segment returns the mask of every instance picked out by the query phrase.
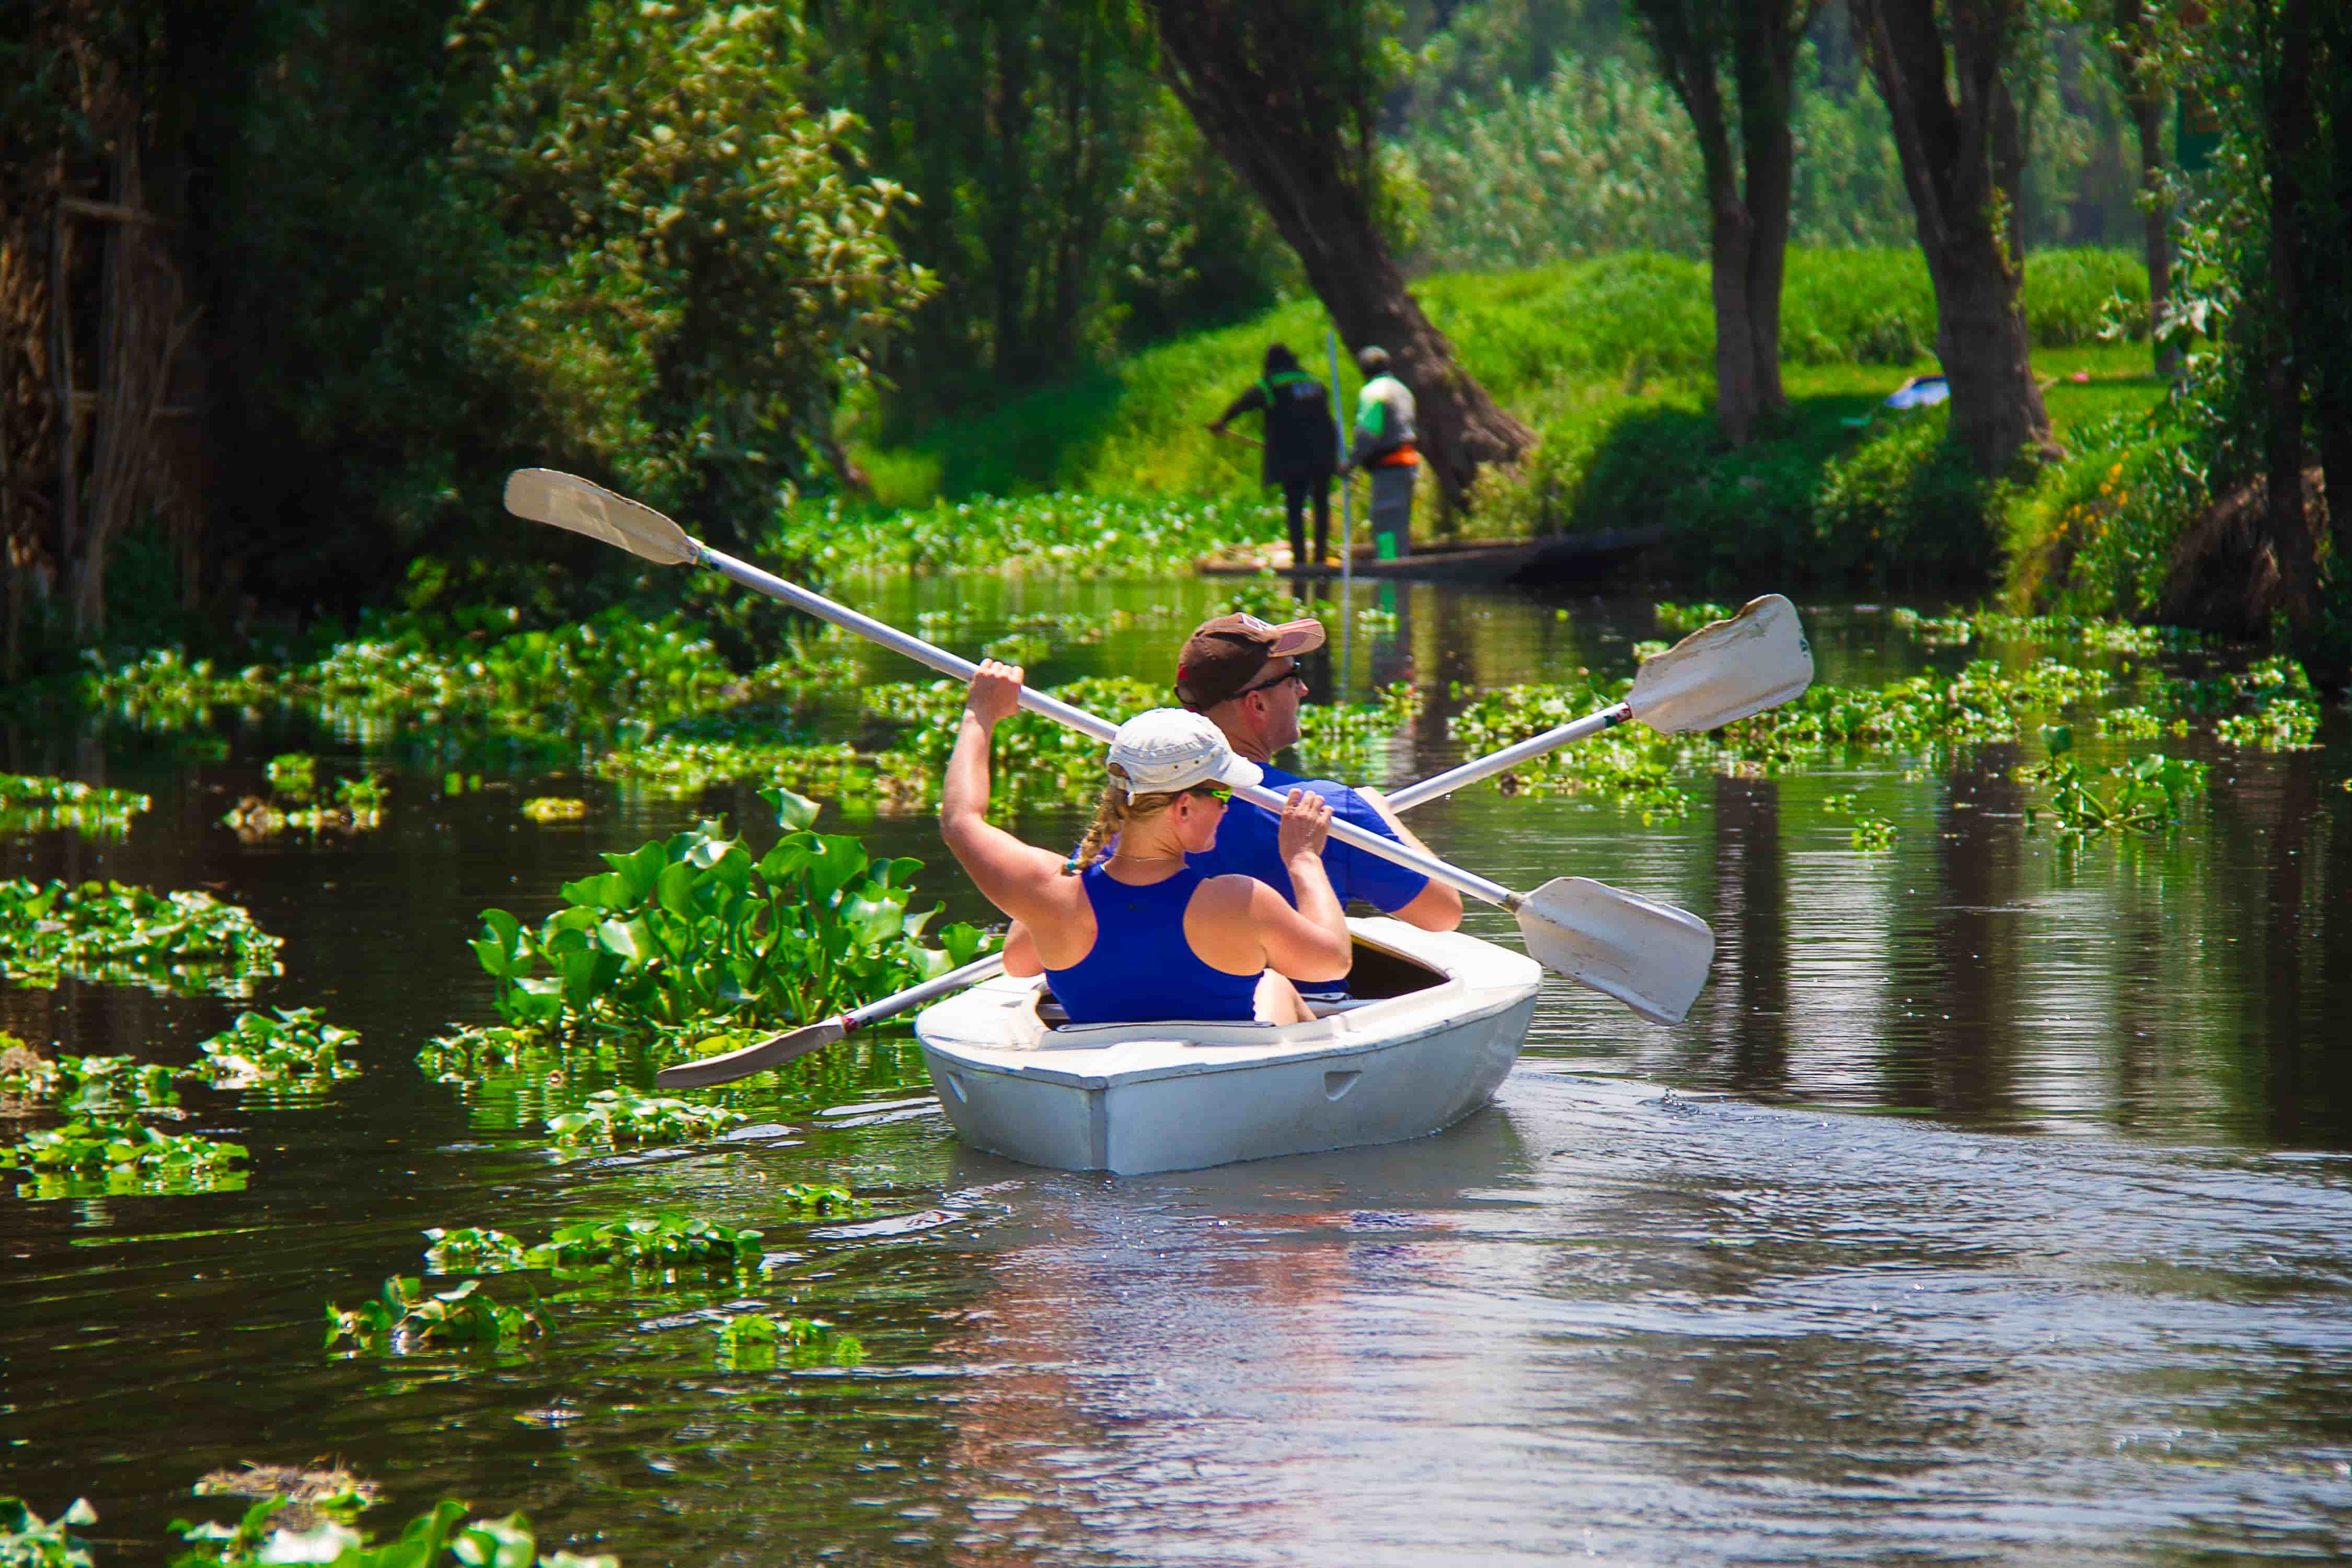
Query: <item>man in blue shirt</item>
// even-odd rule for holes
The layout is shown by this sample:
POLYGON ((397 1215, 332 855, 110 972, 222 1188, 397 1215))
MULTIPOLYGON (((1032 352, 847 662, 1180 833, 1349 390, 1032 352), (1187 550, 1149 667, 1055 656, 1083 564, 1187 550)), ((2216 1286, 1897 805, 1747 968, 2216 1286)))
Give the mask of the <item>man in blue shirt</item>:
MULTIPOLYGON (((1428 853, 1377 792, 1293 774, 1271 765, 1271 757, 1297 741, 1299 705, 1307 692, 1298 660, 1326 641, 1322 625, 1310 618, 1274 626, 1250 615, 1231 615, 1206 621, 1191 635, 1181 652, 1174 691, 1184 706, 1212 720, 1237 754, 1265 768, 1265 787, 1281 794, 1298 787, 1328 798, 1335 817, 1428 853)), ((1352 898, 1425 931, 1451 931, 1460 926, 1463 901, 1454 889, 1333 838, 1322 850, 1326 871, 1343 906, 1352 898)), ((1229 805, 1211 851, 1188 857, 1188 865, 1208 875, 1236 873, 1259 878, 1292 900, 1294 891, 1276 848, 1277 816, 1236 798, 1229 805)), ((1301 980, 1302 994, 1315 989, 1301 980)), ((1344 990, 1344 977, 1331 984, 1344 990)))
MULTIPOLYGON (((1322 795, 1331 803, 1334 817, 1428 854, 1427 847, 1405 826, 1376 791, 1301 777, 1271 765, 1271 757, 1298 739, 1298 707, 1307 693, 1298 658, 1324 645, 1324 628, 1312 618, 1276 625, 1239 613, 1213 619, 1195 628, 1181 652, 1174 691, 1184 706, 1212 720, 1238 755, 1263 767, 1265 788, 1285 795, 1295 786, 1322 795)), ((1454 889, 1333 838, 1321 850, 1326 873, 1343 909, 1352 898, 1425 931, 1457 930, 1464 908, 1454 889)), ((1207 875, 1241 873, 1266 882, 1296 905, 1296 894, 1277 847, 1277 816, 1237 797, 1226 805, 1213 849, 1186 857, 1188 866, 1207 875)), ((1007 931, 1003 951, 1007 973, 1032 976, 1041 972, 1031 936, 1016 921, 1007 931)), ((1295 980, 1300 994, 1311 1002, 1343 999, 1349 984, 1343 974, 1319 984, 1308 977, 1295 980)))

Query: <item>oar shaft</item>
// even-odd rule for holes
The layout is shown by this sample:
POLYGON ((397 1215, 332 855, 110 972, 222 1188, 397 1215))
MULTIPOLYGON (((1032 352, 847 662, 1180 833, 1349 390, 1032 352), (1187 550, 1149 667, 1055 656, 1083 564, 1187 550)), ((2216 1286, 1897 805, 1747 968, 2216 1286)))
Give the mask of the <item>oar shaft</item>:
POLYGON ((1530 759, 1633 719, 1631 704, 1622 702, 1607 710, 1559 726, 1503 750, 1475 760, 1388 795, 1389 805, 1402 810, 1441 797, 1530 759))
MULTIPOLYGON (((702 563, 745 585, 898 652, 951 678, 968 682, 978 670, 973 663, 696 541, 702 563)), ((1459 891, 1505 908, 1516 908, 1513 890, 1349 823, 1334 820, 1329 830, 1333 838, 1455 888, 1459 891)), ((1089 713, 1024 686, 1021 705, 1108 743, 1118 728, 1089 713)), ((1260 786, 1247 786, 1236 792, 1253 803, 1279 813, 1286 797, 1260 786)))
MULTIPOLYGON (((977 665, 806 589, 798 586, 697 541, 700 562, 741 584, 793 605, 814 616, 866 637, 951 678, 968 683, 977 672, 977 665)), ((1021 705, 1107 743, 1115 736, 1117 727, 1087 712, 1024 686, 1021 694, 1021 705)))
POLYGON ((992 977, 1003 967, 1003 954, 1000 952, 977 960, 950 972, 841 1016, 841 1021, 846 1030, 852 1031, 992 977))
MULTIPOLYGON (((1455 888, 1459 891, 1507 909, 1517 909, 1517 893, 1506 887, 1335 817, 1328 826, 1330 837, 1455 888)), ((1286 795, 1259 784, 1236 787, 1236 796, 1279 814, 1286 805, 1286 795)))

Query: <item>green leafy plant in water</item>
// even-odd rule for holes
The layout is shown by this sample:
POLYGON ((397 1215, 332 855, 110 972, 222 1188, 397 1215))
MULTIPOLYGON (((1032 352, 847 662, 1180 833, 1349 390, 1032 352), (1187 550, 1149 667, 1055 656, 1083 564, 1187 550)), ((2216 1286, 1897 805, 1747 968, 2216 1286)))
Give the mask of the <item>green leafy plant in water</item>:
POLYGON ((227 1169, 248 1157, 244 1146, 192 1134, 176 1135, 135 1121, 90 1118, 71 1120, 60 1127, 32 1131, 15 1144, 0 1149, 0 1167, 18 1168, 33 1179, 22 1195, 47 1199, 112 1194, 235 1190, 243 1184, 242 1173, 227 1169))
POLYGON ((61 1113, 101 1119, 119 1118, 138 1110, 170 1110, 181 1102, 173 1083, 180 1075, 159 1064, 141 1063, 127 1056, 60 1056, 51 1060, 23 1063, 19 1074, 0 1074, 13 1079, 18 1091, 45 1097, 61 1113))
POLYGON ((1899 832, 1898 825, 1888 819, 1858 816, 1853 825, 1851 838, 1854 848, 1874 852, 1891 849, 1899 832))
MULTIPOLYGON (((2039 763, 2018 768, 2013 775, 2020 781, 2045 785, 2050 793, 2050 811, 2062 833, 2082 835, 2125 831, 2154 832, 2177 821, 2185 800, 2204 790, 2208 775, 2205 764, 2153 752, 2110 768, 2105 789, 2084 773, 2073 756, 2061 752, 2039 763)), ((2031 806, 2026 814, 2030 828, 2036 816, 2031 806)))
POLYGON ((1247 543, 1269 542, 1282 525, 1256 499, 1066 493, 972 500, 894 512, 835 499, 782 509, 765 545, 767 552, 835 572, 932 568, 1082 575, 1131 576, 1138 561, 1180 562, 1247 543))
POLYGON ((1679 634, 1686 634, 1712 622, 1729 619, 1736 612, 1732 606, 1710 602, 1675 603, 1658 601, 1653 607, 1655 619, 1662 629, 1679 634))
POLYGON ((582 1557, 563 1550, 548 1556, 538 1555, 536 1538, 522 1514, 467 1521, 468 1505, 446 1499, 411 1522, 395 1541, 376 1544, 344 1518, 328 1517, 305 1529, 290 1529, 278 1522, 286 1500, 272 1498, 255 1503, 236 1525, 175 1521, 170 1528, 188 1548, 173 1560, 173 1568, 261 1568, 265 1564, 319 1563, 339 1568, 619 1568, 618 1559, 609 1555, 582 1557))
POLYGON ((131 819, 151 808, 149 796, 132 792, 87 784, 57 777, 0 774, 0 836, 68 826, 87 837, 120 838, 128 833, 131 819))
POLYGON ((598 757, 592 766, 596 775, 668 797, 691 797, 712 784, 743 779, 763 779, 772 786, 839 799, 874 798, 885 809, 914 809, 930 794, 913 758, 902 752, 863 753, 847 745, 782 742, 752 737, 690 737, 666 735, 614 749, 598 757))
POLYGON ((430 1243, 424 1258, 436 1273, 476 1272, 480 1273, 506 1272, 533 1267, 530 1247, 509 1234, 496 1229, 471 1227, 451 1230, 436 1227, 422 1232, 430 1243))
POLYGON ((530 1249, 529 1256, 533 1266, 575 1267, 614 1264, 646 1269, 671 1269, 688 1266, 723 1267, 738 1270, 756 1268, 761 1260, 761 1231, 729 1226, 698 1217, 654 1215, 559 1226, 547 1245, 530 1249))
POLYGON ((222 1089, 239 1089, 266 1085, 300 1084, 319 1089, 361 1070, 341 1054, 358 1043, 357 1032, 325 1023, 315 1008, 278 1009, 271 1017, 249 1011, 240 1015, 229 1029, 201 1043, 201 1058, 190 1070, 222 1089))
POLYGON ((262 931, 244 908, 221 902, 200 889, 161 894, 121 883, 89 881, 77 885, 15 879, 0 883, 0 965, 11 984, 46 989, 65 974, 102 984, 129 984, 165 992, 239 996, 249 994, 255 979, 280 973, 276 957, 281 940, 262 931))
POLYGON ((296 802, 308 802, 316 793, 316 757, 310 753, 290 752, 273 757, 266 765, 265 775, 271 789, 278 794, 296 802))
POLYGON ((77 1498, 56 1521, 45 1521, 19 1497, 0 1495, 0 1568, 89 1568, 94 1561, 86 1543, 70 1533, 73 1529, 85 1529, 97 1521, 97 1513, 85 1499, 77 1498))
POLYGON ((826 1214, 845 1214, 857 1212, 866 1205, 847 1189, 837 1185, 803 1183, 795 1183, 784 1187, 777 1196, 802 1213, 826 1214))
POLYGON ((381 827, 389 789, 381 779, 369 774, 332 781, 331 802, 320 800, 315 756, 300 752, 282 754, 271 760, 266 771, 273 794, 269 800, 246 796, 223 816, 223 823, 249 840, 289 830, 360 832, 381 827))
POLYGON ((670 1097, 649 1095, 625 1087, 593 1092, 581 1110, 548 1118, 547 1130, 558 1143, 616 1145, 623 1142, 665 1142, 709 1137, 748 1120, 745 1114, 722 1106, 699 1104, 670 1097))
POLYGON ((921 863, 908 858, 871 859, 856 838, 809 832, 817 806, 783 790, 764 791, 787 835, 759 859, 711 825, 604 859, 611 869, 564 886, 565 905, 531 931, 505 910, 487 910, 476 956, 496 983, 492 1004, 510 1026, 604 1021, 622 1027, 667 1027, 727 1013, 743 1024, 801 1023, 886 994, 971 961, 985 944, 982 933, 960 923, 940 932, 940 948, 925 947, 920 933, 938 910, 909 914, 910 879, 921 863))
POLYGON ((2304 698, 2283 696, 2270 700, 2251 712, 2227 718, 2216 724, 2216 737, 2224 744, 2241 748, 2254 747, 2269 752, 2316 749, 2321 710, 2315 702, 2304 698))
POLYGON ((863 1344, 853 1335, 837 1330, 823 1320, 787 1317, 780 1319, 764 1313, 743 1313, 709 1325, 721 1364, 732 1370, 764 1370, 775 1367, 780 1358, 789 1366, 856 1365, 866 1360, 863 1344))
POLYGON ((502 1306, 479 1290, 478 1281, 467 1280, 449 1290, 426 1295, 419 1279, 388 1277, 379 1295, 347 1311, 331 1303, 326 1307, 325 1348, 331 1348, 345 1340, 352 1341, 355 1351, 384 1351, 394 1354, 436 1345, 514 1346, 544 1331, 534 1310, 502 1306))
POLYGON ((520 815, 539 823, 570 822, 583 820, 587 815, 587 803, 575 797, 540 796, 528 799, 519 807, 520 815))

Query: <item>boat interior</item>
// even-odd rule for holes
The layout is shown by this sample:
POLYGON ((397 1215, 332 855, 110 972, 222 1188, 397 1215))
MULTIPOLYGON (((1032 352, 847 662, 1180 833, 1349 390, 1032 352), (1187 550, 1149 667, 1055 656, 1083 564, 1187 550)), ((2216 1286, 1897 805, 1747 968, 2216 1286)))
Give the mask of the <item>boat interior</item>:
MULTIPOLYGON (((1353 959, 1348 980, 1349 997, 1337 1002, 1308 1001, 1317 1017, 1325 1017, 1444 984, 1451 978, 1445 972, 1359 936, 1353 941, 1353 959)), ((1052 1030, 1068 1026, 1067 1014, 1043 984, 1038 988, 1035 1008, 1039 1021, 1052 1030)))

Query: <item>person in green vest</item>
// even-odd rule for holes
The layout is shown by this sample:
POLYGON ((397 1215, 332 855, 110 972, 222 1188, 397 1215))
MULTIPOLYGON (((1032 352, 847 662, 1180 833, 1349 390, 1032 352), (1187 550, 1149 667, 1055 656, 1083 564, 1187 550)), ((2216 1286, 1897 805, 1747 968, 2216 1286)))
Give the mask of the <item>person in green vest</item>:
POLYGON ((1328 552, 1331 479, 1337 466, 1338 446, 1328 394, 1323 384, 1306 373, 1292 350, 1278 342, 1266 349, 1261 380, 1236 397, 1207 428, 1214 435, 1223 435, 1231 420, 1251 412, 1264 412, 1261 483, 1283 489, 1293 565, 1321 564, 1328 552), (1303 513, 1311 499, 1314 519, 1314 555, 1307 555, 1303 513))
POLYGON ((1358 364, 1367 379, 1361 389, 1354 437, 1342 474, 1361 467, 1371 478, 1370 521, 1380 559, 1396 559, 1410 555, 1410 521, 1413 489, 1420 462, 1416 444, 1415 402, 1411 392, 1390 373, 1390 357, 1385 350, 1374 344, 1359 351, 1358 364))

